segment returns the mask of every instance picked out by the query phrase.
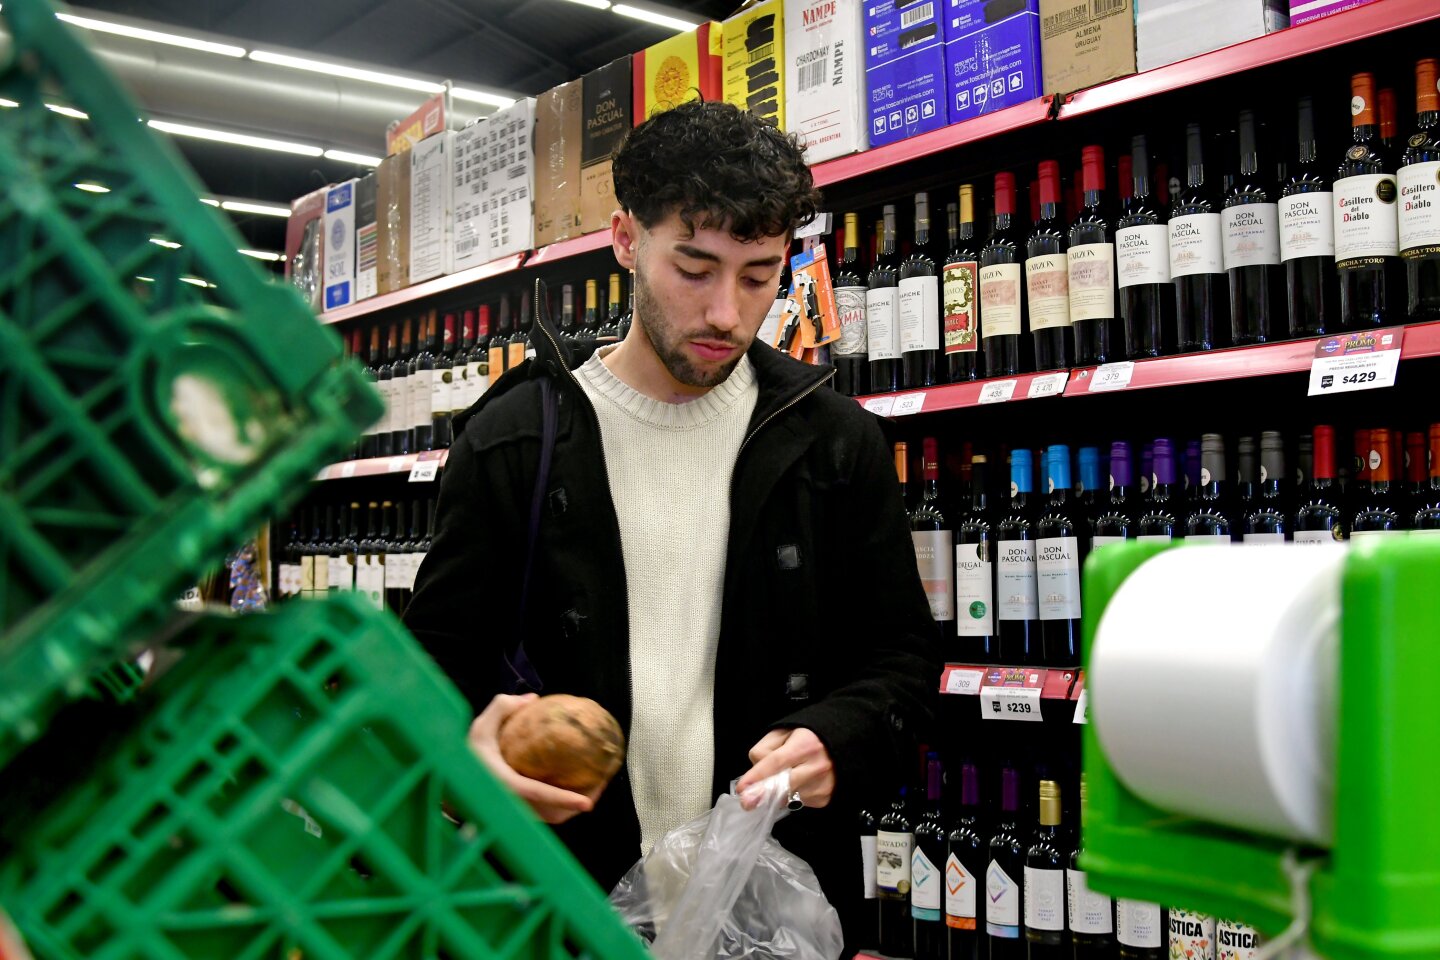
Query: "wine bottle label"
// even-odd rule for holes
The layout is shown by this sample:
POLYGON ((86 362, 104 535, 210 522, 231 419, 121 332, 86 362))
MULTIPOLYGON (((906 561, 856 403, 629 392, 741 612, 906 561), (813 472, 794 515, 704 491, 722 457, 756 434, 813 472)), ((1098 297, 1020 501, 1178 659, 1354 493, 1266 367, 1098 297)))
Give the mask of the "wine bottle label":
POLYGON ((502 346, 489 347, 487 351, 490 369, 494 372, 492 375, 497 377, 503 374, 506 369, 506 349, 502 346))
POLYGON ((1168 543, 1174 538, 1170 535, 1164 534, 1150 534, 1148 535, 1140 535, 1136 538, 1138 542, 1159 543, 1168 543))
POLYGON ((867 350, 870 361, 899 359, 900 353, 898 306, 898 289, 894 287, 867 289, 866 298, 867 350))
POLYGON ((418 578, 418 574, 423 565, 428 553, 424 552, 418 552, 411 555, 413 564, 409 572, 409 589, 414 590, 418 578))
POLYGON ((1280 223, 1280 239, 1281 257, 1283 261, 1308 257, 1333 257, 1335 253, 1333 195, 1329 192, 1312 192, 1280 198, 1277 205, 1280 223))
POLYGON ((1224 246, 1224 265, 1227 270, 1241 267, 1275 265, 1280 264, 1280 257, 1277 203, 1243 203, 1226 208, 1222 215, 1224 246))
POLYGON ((526 358, 526 344, 522 341, 520 342, 513 342, 507 345, 507 358, 506 356, 507 370, 519 366, 526 358))
POLYGON ((1122 536, 1110 535, 1097 535, 1092 538, 1092 550, 1105 546, 1122 543, 1126 542, 1127 538, 1122 536))
POLYGON ((1221 544, 1228 544, 1232 543, 1232 536, 1227 533, 1220 533, 1218 534, 1187 534, 1184 539, 1186 543, 1221 544))
POLYGON ((463 411, 473 402, 470 398, 472 387, 469 379, 470 371, 477 364, 461 363, 451 367, 451 385, 450 408, 452 412, 463 411))
POLYGON ((877 881, 877 863, 876 859, 877 845, 876 835, 861 835, 860 840, 861 845, 862 867, 863 893, 865 899, 874 899, 878 896, 877 881))
POLYGON ((967 352, 975 352, 978 348, 977 324, 978 314, 978 288, 979 266, 975 261, 958 261, 945 264, 943 271, 944 327, 944 347, 947 354, 967 352))
POLYGON ((431 382, 430 408, 432 415, 448 413, 451 409, 451 403, 455 385, 453 377, 453 368, 449 366, 432 371, 431 382))
POLYGON ((466 409, 478 400, 483 391, 483 386, 479 383, 481 362, 477 361, 471 361, 466 364, 464 382, 464 394, 456 403, 456 412, 466 409))
POLYGON ((1108 243, 1093 243, 1073 246, 1067 251, 1070 318, 1072 322, 1082 320, 1107 320, 1115 317, 1115 246, 1108 243))
POLYGON ((955 544, 956 630, 958 636, 984 637, 994 635, 993 571, 989 556, 991 544, 963 544, 955 544))
POLYGON ((1048 254, 1027 259, 1025 263, 1026 286, 1031 331, 1035 331, 1068 326, 1070 322, 1069 305, 1068 262, 1065 254, 1048 254))
POLYGON ((864 357, 868 352, 866 291, 865 287, 838 287, 833 290, 840 322, 840 339, 831 345, 832 354, 836 356, 864 357))
POLYGON ((899 317, 901 346, 902 352, 912 352, 938 350, 940 343, 939 318, 939 277, 910 277, 899 282, 899 317))
POLYGON ((385 566, 377 554, 364 554, 356 571, 355 590, 377 610, 384 610, 385 566))
POLYGON ((1317 545, 1333 544, 1341 541, 1340 528, 1333 527, 1329 530, 1319 530, 1295 531, 1292 542, 1296 544, 1317 545))
POLYGON ((1398 212, 1398 232, 1399 248, 1402 252, 1440 247, 1440 160, 1413 164, 1400 168, 1397 177, 1400 197, 1398 212))
POLYGON ((991 860, 987 869, 986 878, 987 910, 986 909, 987 933, 992 936, 1015 939, 1020 936, 1020 915, 1021 889, 997 861, 991 860))
POLYGON ((1170 273, 1172 278, 1196 275, 1223 273, 1224 266, 1221 218, 1219 214, 1192 214, 1171 218, 1168 226, 1170 273))
POLYGON ((1168 950, 1169 956, 1184 958, 1188 960, 1216 960, 1216 922, 1212 917, 1188 911, 1171 908, 1169 912, 1169 927, 1168 950))
POLYGON ((1010 263, 982 267, 979 272, 979 283, 981 310, 981 338, 1004 335, 1018 335, 1021 331, 1021 279, 1022 267, 1018 264, 1010 263))
POLYGON ((1037 868, 1027 865, 1024 869, 1024 904, 1025 926, 1030 929, 1063 932, 1065 923, 1065 875, 1062 870, 1037 868))
POLYGON ((1337 264, 1355 260, 1398 256, 1397 186, 1392 174, 1351 176, 1334 183, 1334 232, 1337 264))
POLYGON ((1071 868, 1066 870, 1066 883, 1069 929, 1074 933, 1096 935, 1107 935, 1113 932, 1111 901, 1109 896, 1091 890, 1088 886, 1085 872, 1071 868))
POLYGON ((1116 236, 1116 255, 1118 284, 1121 288, 1139 285, 1166 284, 1171 282, 1168 228, 1164 225, 1144 225, 1118 230, 1116 236))
POLYGON ((491 366, 488 357, 478 362, 478 375, 472 388, 473 397, 476 401, 487 392, 491 383, 491 366))
POLYGON ((405 574, 406 560, 406 554, 396 552, 387 554, 384 566, 385 582, 385 590, 402 589, 405 574))
POLYGON ((401 376, 395 376, 392 381, 394 393, 394 406, 392 412, 392 432, 408 431, 413 425, 411 415, 410 379, 408 374, 401 376))
POLYGON ((386 434, 391 433, 390 421, 392 402, 392 381, 388 379, 376 381, 375 386, 381 397, 383 409, 379 422, 372 428, 371 433, 386 434))
POLYGON ((1131 947, 1151 949, 1158 949, 1162 946, 1161 910, 1158 905, 1139 901, 1123 899, 1116 900, 1117 928, 1117 939, 1121 943, 1131 947))
POLYGON ((1373 537, 1380 537, 1400 535, 1405 531, 1397 530, 1376 529, 1378 530, 1351 530, 1349 536, 1351 540, 1373 537))
POLYGON ((1078 541, 1075 537, 1041 538, 1036 543, 1036 564, 1039 620, 1079 619, 1081 615, 1080 577, 1078 541))
POLYGON ((914 919, 939 922, 941 918, 943 879, 941 872, 930 860, 920 846, 916 845, 913 850, 911 860, 911 912, 914 919))
POLYGON ((908 899, 911 885, 911 857, 914 840, 913 833, 898 833, 879 831, 876 839, 877 887, 879 894, 908 899))
POLYGON ((995 541, 998 554, 997 598, 998 616, 999 620, 1033 620, 1038 618, 1038 607, 1035 544, 1033 540, 995 541))
POLYGON ((300 577, 299 596, 312 596, 315 591, 315 559, 313 555, 302 557, 300 565, 300 577))
POLYGON ((328 565, 329 588, 332 592, 351 591, 354 587, 354 567, 347 561, 347 557, 330 557, 328 565))
POLYGON ((1216 947, 1215 956, 1216 960, 1253 960, 1261 944, 1261 940, 1256 930, 1246 925, 1230 921, 1221 920, 1216 923, 1216 947))
POLYGON ((1243 535, 1243 542, 1247 544, 1258 543, 1285 543, 1285 536, 1283 533, 1247 533, 1243 535))
POLYGON ((788 298, 774 300, 757 333, 757 340, 764 343, 774 346, 778 344, 781 322, 785 312, 785 307, 788 302, 788 298))
POLYGON ((431 414, 432 382, 433 370, 417 370, 409 376, 409 393, 410 427, 428 427, 431 422, 431 414))
POLYGON ((954 581, 954 569, 951 564, 953 541, 953 533, 948 531, 913 531, 912 538, 919 572, 929 603, 933 619, 940 622, 955 620, 954 581))
POLYGON ((945 920, 948 927, 963 930, 975 930, 977 914, 976 878, 952 852, 947 859, 945 879, 945 920))

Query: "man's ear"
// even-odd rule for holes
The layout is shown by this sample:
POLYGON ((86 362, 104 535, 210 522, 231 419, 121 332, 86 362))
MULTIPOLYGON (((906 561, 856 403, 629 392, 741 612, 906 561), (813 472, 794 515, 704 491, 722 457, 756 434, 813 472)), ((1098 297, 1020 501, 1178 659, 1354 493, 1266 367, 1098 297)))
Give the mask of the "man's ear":
POLYGON ((635 267, 638 242, 638 226, 632 214, 618 208, 612 214, 612 248, 617 261, 622 268, 633 271, 635 267))

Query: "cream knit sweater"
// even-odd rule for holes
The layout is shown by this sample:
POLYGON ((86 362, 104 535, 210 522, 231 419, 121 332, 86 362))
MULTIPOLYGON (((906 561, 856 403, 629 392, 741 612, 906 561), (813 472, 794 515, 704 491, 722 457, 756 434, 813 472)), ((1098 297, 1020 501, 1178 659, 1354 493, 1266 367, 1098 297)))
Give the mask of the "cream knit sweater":
POLYGON ((627 586, 632 708, 628 747, 629 776, 641 831, 641 854, 647 853, 666 832, 704 813, 712 806, 714 676, 730 519, 729 496, 734 465, 759 393, 750 361, 744 357, 727 380, 699 398, 679 405, 648 398, 617 378, 602 361, 605 350, 592 356, 576 373, 598 416, 610 489, 618 517, 627 586))

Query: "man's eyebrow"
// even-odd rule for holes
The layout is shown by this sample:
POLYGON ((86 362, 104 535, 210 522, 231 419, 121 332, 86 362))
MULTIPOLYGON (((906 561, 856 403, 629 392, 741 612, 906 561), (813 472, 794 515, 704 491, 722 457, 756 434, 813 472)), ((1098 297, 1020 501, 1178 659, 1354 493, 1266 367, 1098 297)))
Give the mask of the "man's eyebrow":
MULTIPOLYGON (((675 244, 674 250, 688 258, 710 262, 719 263, 721 258, 710 251, 685 243, 675 244)), ((760 267, 771 268, 781 263, 782 259, 778 254, 768 257, 751 260, 745 263, 743 267, 760 267)))

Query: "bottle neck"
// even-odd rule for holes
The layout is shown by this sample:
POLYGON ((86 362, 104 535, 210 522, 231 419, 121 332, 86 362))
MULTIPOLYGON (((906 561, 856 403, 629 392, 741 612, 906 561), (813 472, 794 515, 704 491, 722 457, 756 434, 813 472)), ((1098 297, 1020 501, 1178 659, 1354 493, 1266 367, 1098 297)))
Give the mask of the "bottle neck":
POLYGON ((1083 200, 1084 208, 1089 211, 1094 211, 1100 209, 1103 204, 1103 190, 1099 189, 1086 190, 1083 195, 1083 200))

